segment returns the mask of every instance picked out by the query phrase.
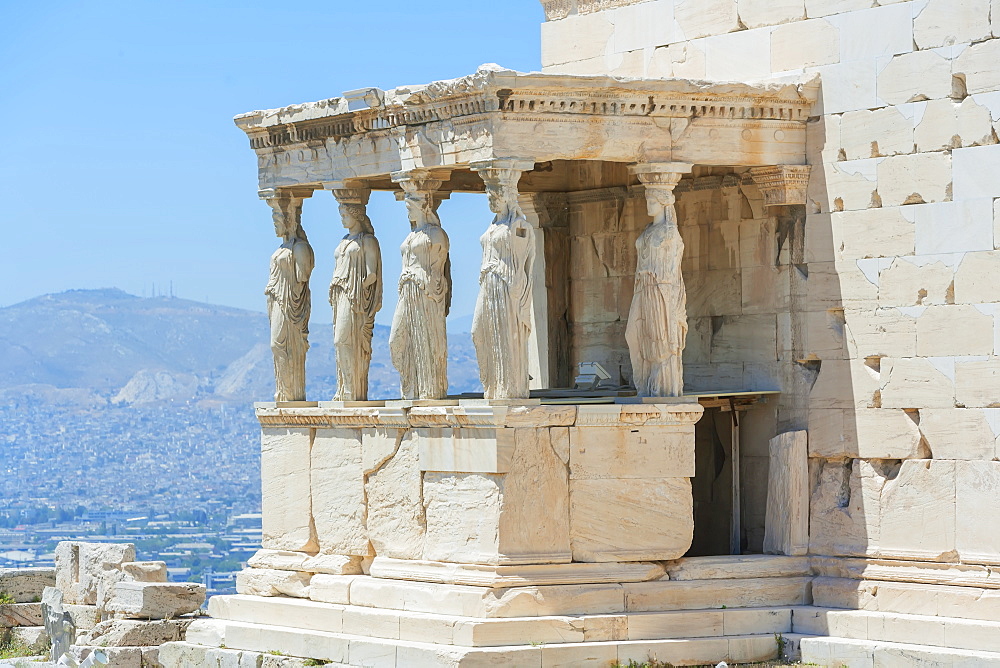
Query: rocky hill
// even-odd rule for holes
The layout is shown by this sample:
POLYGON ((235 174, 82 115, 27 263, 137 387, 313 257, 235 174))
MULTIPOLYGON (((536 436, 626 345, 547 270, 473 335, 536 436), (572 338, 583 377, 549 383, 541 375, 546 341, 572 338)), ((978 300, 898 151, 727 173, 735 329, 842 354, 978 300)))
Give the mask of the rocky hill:
MULTIPOLYGON (((273 394, 272 362, 267 343, 267 317, 261 313, 168 297, 141 298, 116 289, 74 290, 41 297, 0 309, 0 398, 28 398, 40 404, 101 404, 107 402, 138 404, 168 401, 239 402, 268 400, 273 394)), ((335 387, 335 364, 327 330, 313 321, 307 372, 310 398, 322 399, 331 397, 335 387)), ((449 373, 453 392, 472 391, 479 386, 473 346, 466 333, 449 337, 449 373)), ((398 397, 398 377, 388 357, 388 327, 376 326, 370 377, 372 398, 398 397)))

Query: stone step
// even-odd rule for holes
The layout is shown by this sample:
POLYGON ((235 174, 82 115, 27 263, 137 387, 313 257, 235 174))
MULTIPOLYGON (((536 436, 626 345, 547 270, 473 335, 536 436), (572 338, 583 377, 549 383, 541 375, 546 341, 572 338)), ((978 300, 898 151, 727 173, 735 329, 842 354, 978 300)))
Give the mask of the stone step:
POLYGON ((801 557, 759 554, 755 555, 689 557, 667 562, 664 564, 670 580, 696 580, 785 577, 806 576, 813 574, 809 557, 801 557))
POLYGON ((792 631, 791 607, 626 613, 613 615, 551 616, 524 618, 500 618, 490 619, 368 608, 346 605, 326 604, 292 598, 236 596, 216 596, 210 600, 209 613, 216 620, 259 624, 289 628, 471 647, 503 646, 530 643, 559 643, 680 639, 712 637, 786 634, 792 631))
POLYGON ((990 621, 1000 619, 1000 590, 977 587, 939 584, 859 580, 831 577, 816 577, 812 584, 813 605, 820 607, 895 613, 939 616, 990 621))
MULTIPOLYGON (((724 660, 741 663, 770 660, 778 657, 778 646, 774 635, 760 635, 629 641, 541 643, 486 647, 461 647, 398 639, 382 639, 345 633, 337 633, 213 619, 199 621, 191 625, 185 643, 168 643, 160 647, 160 661, 166 667, 207 666, 208 662, 198 663, 198 656, 205 656, 210 648, 277 654, 358 666, 419 668, 423 667, 455 667, 508 665, 529 668, 565 666, 607 666, 617 662, 627 665, 629 661, 644 662, 651 658, 678 666, 714 664, 724 660), (205 651, 197 650, 199 644, 205 651)), ((797 646, 799 637, 790 639, 797 646)))
POLYGON ((842 638, 805 637, 800 640, 801 660, 805 664, 836 668, 912 668, 917 665, 923 668, 1000 668, 1000 653, 929 646, 923 645, 842 638))
POLYGON ((793 630, 797 633, 827 636, 838 638, 908 644, 1000 653, 1000 622, 991 622, 934 616, 816 608, 793 608, 793 630))
POLYGON ((496 588, 389 580, 364 576, 315 575, 311 580, 306 595, 314 601, 387 609, 489 618, 593 614, 619 614, 627 612, 775 607, 811 604, 811 578, 806 576, 736 579, 664 580, 615 584, 566 585, 496 588))

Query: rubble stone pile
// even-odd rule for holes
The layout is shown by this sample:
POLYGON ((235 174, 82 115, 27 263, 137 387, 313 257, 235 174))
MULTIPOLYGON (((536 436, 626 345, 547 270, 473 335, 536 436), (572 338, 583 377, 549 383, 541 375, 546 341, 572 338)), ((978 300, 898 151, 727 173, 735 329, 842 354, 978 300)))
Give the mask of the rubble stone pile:
POLYGON ((136 561, 135 545, 76 542, 60 542, 56 550, 55 586, 43 588, 42 613, 52 643, 51 660, 58 661, 66 652, 75 662, 82 662, 98 648, 106 655, 110 665, 119 668, 161 668, 158 653, 160 644, 184 639, 187 628, 198 615, 205 598, 205 587, 197 584, 167 582, 166 563, 159 561, 136 561))
POLYGON ((24 569, 0 569, 0 646, 15 644, 23 645, 36 654, 42 654, 48 651, 50 642, 44 627, 41 600, 44 589, 55 584, 55 570, 48 568, 26 568, 24 569))

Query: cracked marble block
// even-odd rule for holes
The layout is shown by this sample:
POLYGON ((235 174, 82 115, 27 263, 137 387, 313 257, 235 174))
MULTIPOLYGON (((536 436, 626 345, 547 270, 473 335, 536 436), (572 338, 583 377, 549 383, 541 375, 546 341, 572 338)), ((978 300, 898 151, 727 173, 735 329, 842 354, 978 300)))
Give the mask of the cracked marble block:
POLYGON ((362 430, 353 428, 335 428, 331 429, 317 429, 314 436, 310 462, 311 511, 320 553, 325 554, 367 556, 372 552, 366 527, 366 513, 363 464, 362 457, 362 430))
POLYGON ((569 429, 570 501, 570 534, 574 561, 589 562, 664 560, 679 558, 689 549, 693 535, 693 504, 690 479, 694 474, 694 425, 703 410, 696 404, 681 404, 668 407, 644 405, 636 407, 610 405, 581 408, 575 427, 569 429), (643 424, 628 424, 634 420, 643 424))
POLYGON ((312 445, 312 430, 305 428, 263 428, 262 433, 261 466, 262 492, 262 546, 266 549, 315 552, 317 546, 312 524, 310 492, 310 453, 312 445))
MULTIPOLYGON (((484 450, 510 450, 509 466, 499 466, 497 472, 428 471, 424 473, 423 492, 426 515, 425 560, 485 564, 489 565, 570 562, 568 515, 569 496, 567 464, 554 449, 549 428, 538 428, 452 430, 460 433, 451 440, 460 451, 469 440, 469 432, 485 431, 491 433, 479 445, 484 450)), ((507 457, 499 456, 497 460, 506 463, 507 457)))

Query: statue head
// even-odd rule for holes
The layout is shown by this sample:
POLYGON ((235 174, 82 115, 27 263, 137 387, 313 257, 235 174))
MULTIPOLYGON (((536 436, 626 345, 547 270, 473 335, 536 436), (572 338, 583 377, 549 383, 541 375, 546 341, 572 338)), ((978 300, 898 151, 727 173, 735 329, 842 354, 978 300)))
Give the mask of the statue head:
POLYGON ((675 222, 674 215, 667 215, 668 211, 672 213, 672 207, 676 201, 672 187, 661 187, 653 185, 647 185, 645 189, 645 195, 647 207, 647 212, 654 220, 654 222, 675 222))
POLYGON ((365 233, 374 234, 374 230, 371 222, 366 212, 366 208, 363 204, 349 203, 342 203, 339 207, 343 226, 352 233, 367 232, 365 233))
POLYGON ((440 199, 433 194, 425 191, 417 191, 415 192, 407 192, 404 201, 408 215, 408 219, 414 229, 418 228, 426 224, 436 225, 440 226, 440 220, 437 215, 436 210, 440 203, 440 199))
POLYGON ((272 207, 272 220, 276 236, 287 239, 292 238, 305 239, 305 233, 301 226, 301 214, 302 200, 297 198, 280 197, 268 200, 268 204, 272 207))
POLYGON ((517 186, 521 171, 510 169, 491 169, 480 172, 485 184, 489 207, 493 213, 500 215, 507 211, 520 209, 517 200, 518 195, 517 186))
POLYGON ((276 236, 283 238, 286 236, 286 227, 285 214, 276 208, 272 212, 272 220, 276 236))

